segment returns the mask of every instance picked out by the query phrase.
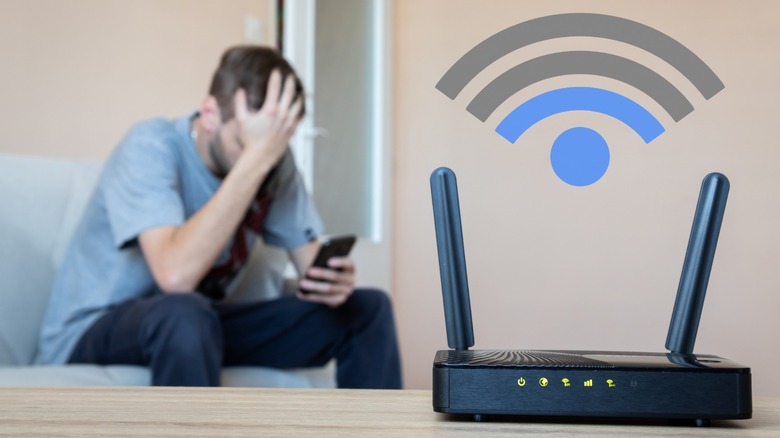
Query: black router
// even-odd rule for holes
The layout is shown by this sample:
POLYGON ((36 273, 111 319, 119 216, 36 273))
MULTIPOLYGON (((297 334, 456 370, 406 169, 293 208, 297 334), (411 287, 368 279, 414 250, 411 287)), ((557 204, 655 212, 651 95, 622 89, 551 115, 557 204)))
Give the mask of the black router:
POLYGON ((703 181, 667 338, 665 353, 537 350, 469 350, 474 341, 456 178, 449 168, 438 168, 430 177, 448 343, 450 350, 437 351, 433 365, 433 410, 440 413, 472 415, 475 421, 483 421, 487 415, 505 415, 539 417, 587 417, 680 420, 689 420, 700 426, 710 425, 712 419, 747 419, 752 417, 751 373, 748 367, 714 355, 692 354, 729 188, 729 181, 723 174, 711 173, 703 181))

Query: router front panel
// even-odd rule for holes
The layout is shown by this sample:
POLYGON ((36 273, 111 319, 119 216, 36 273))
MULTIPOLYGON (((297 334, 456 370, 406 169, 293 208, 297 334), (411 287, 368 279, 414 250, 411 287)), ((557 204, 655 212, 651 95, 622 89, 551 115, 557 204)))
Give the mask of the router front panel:
POLYGON ((447 395, 440 397, 434 396, 434 400, 441 400, 441 405, 434 405, 434 411, 446 413, 566 416, 611 416, 645 418, 751 418, 750 393, 740 397, 742 389, 750 387, 750 375, 717 373, 706 375, 697 372, 661 373, 635 371, 529 370, 439 368, 434 370, 434 393, 447 395))
POLYGON ((688 356, 654 353, 606 352, 585 351, 477 350, 460 351, 445 350, 437 352, 433 370, 434 411, 459 414, 496 414, 544 416, 589 416, 673 418, 750 418, 752 411, 750 369, 719 357, 710 355, 688 356))

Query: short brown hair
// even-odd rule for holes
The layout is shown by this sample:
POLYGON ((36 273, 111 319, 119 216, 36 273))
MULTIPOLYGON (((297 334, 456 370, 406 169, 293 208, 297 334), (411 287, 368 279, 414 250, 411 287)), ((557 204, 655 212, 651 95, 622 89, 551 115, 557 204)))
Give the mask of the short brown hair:
MULTIPOLYGON (((222 56, 218 67, 213 76, 209 92, 217 101, 223 123, 231 119, 234 115, 234 107, 233 98, 238 88, 243 88, 246 94, 248 107, 253 110, 259 110, 263 104, 270 74, 274 69, 278 69, 282 74, 283 80, 292 74, 295 78, 296 98, 303 95, 303 85, 290 64, 274 49, 267 47, 246 45, 229 48, 222 56)), ((305 113, 305 106, 301 106, 301 118, 305 113)))

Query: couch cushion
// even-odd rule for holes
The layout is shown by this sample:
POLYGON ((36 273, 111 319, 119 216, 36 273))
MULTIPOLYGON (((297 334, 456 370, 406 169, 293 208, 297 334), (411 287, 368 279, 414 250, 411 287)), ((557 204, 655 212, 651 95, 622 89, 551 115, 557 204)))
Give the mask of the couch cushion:
POLYGON ((69 365, 67 366, 30 366, 0 367, 0 386, 105 386, 109 385, 130 386, 144 386, 150 384, 150 376, 147 368, 135 366, 125 366, 69 365))
POLYGON ((0 364, 30 364, 37 350, 37 340, 41 320, 46 308, 55 272, 69 239, 95 183, 100 167, 99 163, 0 154, 0 205, 4 206, 0 218, 0 315, 0 364))
POLYGON ((0 365, 25 365, 30 364, 37 349, 37 339, 41 320, 47 304, 53 271, 46 254, 39 248, 29 245, 30 239, 27 231, 13 223, 9 223, 6 216, 0 214, 0 299, 2 303, 0 307, 0 365))
POLYGON ((15 364, 14 354, 8 343, 2 333, 0 333, 0 364, 5 365, 15 364))
POLYGON ((283 370, 261 367, 230 367, 223 369, 221 377, 223 386, 242 387, 274 387, 297 388, 332 388, 336 387, 335 378, 335 361, 331 361, 325 367, 317 368, 306 368, 283 370))
MULTIPOLYGON (((42 366, 0 367, 0 386, 145 386, 150 384, 150 374, 148 368, 136 366, 114 365, 109 366, 87 365, 69 365, 65 366, 42 366)), ((310 369, 280 370, 261 367, 229 367, 222 370, 222 386, 247 387, 331 388, 335 387, 333 362, 324 368, 310 369)))

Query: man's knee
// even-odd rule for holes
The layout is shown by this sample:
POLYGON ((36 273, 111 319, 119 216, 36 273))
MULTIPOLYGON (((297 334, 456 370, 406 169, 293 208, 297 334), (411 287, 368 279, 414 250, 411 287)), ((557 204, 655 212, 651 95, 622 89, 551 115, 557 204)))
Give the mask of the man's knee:
POLYGON ((356 289, 346 304, 352 314, 370 321, 375 321, 378 319, 386 323, 393 324, 393 319, 392 306, 388 294, 381 290, 377 289, 369 289, 356 289))
POLYGON ((143 322, 142 334, 147 341, 167 344, 169 348, 179 350, 198 349, 202 348, 203 343, 213 344, 217 343, 221 349, 221 325, 218 316, 207 299, 196 293, 183 293, 181 294, 165 294, 152 298, 143 322))
POLYGON ((362 288, 360 289, 355 289, 351 297, 350 298, 355 301, 357 306, 367 309, 372 309, 375 311, 380 311, 390 309, 390 301, 388 295, 383 291, 379 289, 369 288, 362 288))

